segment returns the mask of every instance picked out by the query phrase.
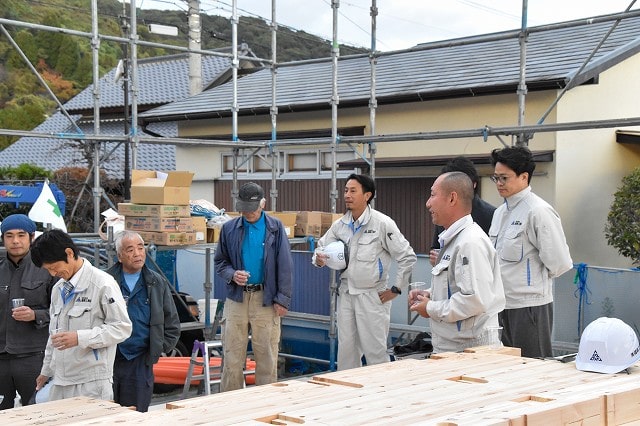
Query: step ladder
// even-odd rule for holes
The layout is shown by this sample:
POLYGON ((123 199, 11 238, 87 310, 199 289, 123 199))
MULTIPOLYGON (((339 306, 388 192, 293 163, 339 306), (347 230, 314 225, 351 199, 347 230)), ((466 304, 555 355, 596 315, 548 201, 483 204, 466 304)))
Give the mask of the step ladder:
MULTIPOLYGON (((204 380, 204 392, 207 396, 211 394, 211 385, 220 383, 224 361, 221 340, 214 340, 201 342, 195 340, 188 370, 183 389, 182 398, 186 398, 190 387, 193 381, 200 380, 204 380), (211 365, 210 361, 212 354, 219 354, 221 359, 220 365, 211 365), (202 374, 194 374, 195 366, 203 366, 202 374), (198 360, 199 353, 202 357, 202 361, 198 360)), ((243 372, 244 376, 255 374, 255 369, 247 370, 246 363, 243 372)), ((246 379, 243 383, 243 387, 245 387, 246 379)), ((249 335, 249 340, 252 338, 249 335)))

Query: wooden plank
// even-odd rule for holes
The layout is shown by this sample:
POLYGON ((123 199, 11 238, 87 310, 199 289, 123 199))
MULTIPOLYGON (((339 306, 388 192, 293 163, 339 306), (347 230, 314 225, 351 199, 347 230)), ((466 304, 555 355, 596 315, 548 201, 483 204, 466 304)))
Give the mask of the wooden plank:
POLYGON ((139 424, 177 424, 181 423, 216 425, 242 424, 317 425, 340 424, 423 424, 459 425, 470 424, 524 426, 542 424, 601 424, 622 425, 640 422, 640 371, 637 366, 631 369, 631 374, 608 375, 578 371, 574 364, 512 356, 480 349, 467 353, 444 354, 440 357, 423 360, 409 358, 390 363, 318 375, 310 379, 299 379, 173 402, 166 405, 166 409, 140 413, 106 402, 64 400, 46 410, 46 418, 41 412, 46 404, 28 407, 31 418, 20 415, 18 409, 0 412, 0 424, 80 424, 103 425, 116 423, 139 424))
POLYGON ((130 414, 134 416, 142 414, 113 402, 84 397, 76 397, 66 399, 21 407, 0 411, 0 424, 16 426, 25 425, 43 424, 52 425, 63 425, 72 423, 77 420, 81 420, 112 416, 113 414, 123 413, 130 414))

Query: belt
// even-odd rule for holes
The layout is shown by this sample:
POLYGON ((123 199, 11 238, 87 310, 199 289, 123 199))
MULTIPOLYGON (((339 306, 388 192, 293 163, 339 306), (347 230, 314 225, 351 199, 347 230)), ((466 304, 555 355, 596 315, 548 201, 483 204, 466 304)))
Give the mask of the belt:
POLYGON ((247 292, 255 292, 260 291, 264 289, 264 285, 262 284, 248 284, 244 286, 243 285, 243 290, 247 292))

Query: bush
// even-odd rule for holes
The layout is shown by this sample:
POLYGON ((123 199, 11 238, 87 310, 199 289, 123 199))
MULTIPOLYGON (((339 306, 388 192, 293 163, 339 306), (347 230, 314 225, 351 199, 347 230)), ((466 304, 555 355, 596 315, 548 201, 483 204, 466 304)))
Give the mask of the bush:
POLYGON ((614 199, 607 219, 607 223, 605 227, 605 234, 608 244, 616 248, 622 256, 630 258, 634 264, 640 264, 640 166, 622 179, 622 185, 614 195, 614 199))

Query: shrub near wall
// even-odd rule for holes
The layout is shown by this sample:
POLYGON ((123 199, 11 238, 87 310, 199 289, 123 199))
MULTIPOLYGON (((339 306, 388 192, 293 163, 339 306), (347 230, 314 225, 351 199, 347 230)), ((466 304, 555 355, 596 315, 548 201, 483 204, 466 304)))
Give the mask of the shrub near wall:
POLYGON ((616 248, 622 256, 630 258, 635 265, 640 264, 640 166, 622 179, 622 185, 614 195, 614 200, 610 210, 605 228, 605 234, 608 244, 616 248))

